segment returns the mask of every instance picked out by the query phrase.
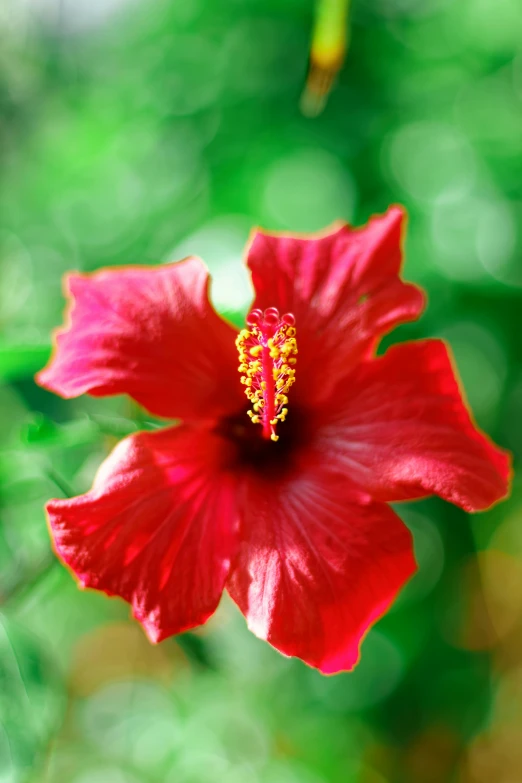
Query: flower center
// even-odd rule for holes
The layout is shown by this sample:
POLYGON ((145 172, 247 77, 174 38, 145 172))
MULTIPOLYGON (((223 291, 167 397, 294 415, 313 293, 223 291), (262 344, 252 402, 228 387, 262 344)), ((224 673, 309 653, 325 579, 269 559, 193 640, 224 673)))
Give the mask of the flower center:
POLYGON ((277 308, 271 307, 262 312, 258 309, 251 310, 246 319, 247 327, 240 332, 236 340, 240 361, 241 383, 245 385, 245 393, 252 404, 252 409, 247 412, 254 424, 262 424, 264 437, 276 442, 279 438, 275 430, 277 423, 285 420, 287 412, 288 392, 295 379, 295 368, 297 352, 295 318, 290 312, 280 317, 277 308))

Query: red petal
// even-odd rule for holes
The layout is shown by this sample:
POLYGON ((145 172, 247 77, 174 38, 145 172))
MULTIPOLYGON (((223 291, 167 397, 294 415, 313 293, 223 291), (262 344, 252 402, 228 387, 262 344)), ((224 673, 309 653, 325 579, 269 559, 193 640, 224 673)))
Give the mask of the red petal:
POLYGON ((378 338, 402 322, 413 320, 419 316, 424 306, 424 297, 417 287, 403 283, 399 276, 401 261, 401 236, 403 213, 399 207, 391 207, 385 215, 372 218, 365 227, 355 230, 342 223, 324 234, 304 238, 255 232, 248 255, 248 264, 251 270, 256 296, 253 306, 261 309, 276 305, 281 313, 291 312, 295 315, 299 353, 295 386, 292 390, 292 400, 300 395, 309 403, 312 396, 324 397, 337 381, 374 347, 378 338))
POLYGON ((242 544, 227 587, 232 597, 246 617, 250 630, 286 655, 296 656, 327 674, 352 669, 358 661, 360 644, 367 631, 387 609, 416 568, 410 533, 393 511, 384 504, 377 503, 365 505, 355 503, 346 482, 319 473, 303 474, 276 486, 254 480, 247 485, 242 524, 242 544))
POLYGON ((182 262, 154 268, 133 267, 100 271, 90 275, 71 274, 68 278, 68 288, 72 298, 70 313, 66 324, 58 333, 55 352, 49 364, 37 377, 38 383, 68 399, 86 393, 98 396, 127 393, 155 415, 176 418, 211 418, 236 411, 244 402, 237 371, 237 351, 234 344, 236 331, 216 314, 208 298, 208 273, 199 258, 189 258, 182 262))
POLYGON ((467 410, 444 343, 437 339, 394 346, 384 356, 364 363, 338 387, 331 403, 321 413, 316 445, 322 463, 326 458, 333 468, 346 474, 374 499, 386 501, 406 500, 434 493, 468 511, 483 510, 506 495, 510 474, 510 458, 476 428, 467 410))
POLYGON ((134 615, 143 625, 150 639, 155 642, 205 622, 217 607, 237 543, 236 519, 232 479, 221 469, 229 455, 224 441, 205 431, 193 431, 182 427, 131 436, 120 443, 99 470, 91 491, 82 496, 66 500, 51 500, 47 507, 56 552, 77 576, 82 586, 99 589, 110 595, 119 595, 131 603, 134 615))

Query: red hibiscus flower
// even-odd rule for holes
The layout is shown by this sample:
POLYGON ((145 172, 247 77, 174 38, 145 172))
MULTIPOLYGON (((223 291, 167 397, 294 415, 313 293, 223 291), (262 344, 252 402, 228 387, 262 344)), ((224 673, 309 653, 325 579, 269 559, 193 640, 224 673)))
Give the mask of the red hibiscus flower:
POLYGON ((255 232, 247 253, 256 299, 240 334, 214 311, 208 297, 209 274, 197 257, 153 268, 130 267, 67 277, 72 304, 65 327, 59 331, 54 356, 37 378, 40 384, 62 396, 127 394, 156 416, 182 421, 159 431, 139 433, 123 440, 100 468, 90 492, 77 498, 50 501, 47 507, 56 553, 75 573, 81 585, 125 598, 154 643, 203 623, 213 614, 225 588, 245 616, 250 629, 284 654, 297 657, 328 674, 354 667, 363 635, 387 609, 416 568, 410 533, 386 502, 409 500, 434 493, 470 512, 486 508, 507 494, 509 458, 475 428, 465 407, 446 346, 437 339, 393 346, 382 357, 374 355, 379 338, 398 324, 418 318, 424 303, 422 292, 400 279, 402 211, 395 207, 358 230, 340 223, 319 236, 301 237, 255 232))

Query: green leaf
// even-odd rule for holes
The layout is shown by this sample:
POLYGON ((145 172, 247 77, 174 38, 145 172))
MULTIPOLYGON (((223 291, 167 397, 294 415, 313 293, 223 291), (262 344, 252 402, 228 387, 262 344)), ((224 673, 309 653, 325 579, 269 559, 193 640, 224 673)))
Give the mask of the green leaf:
POLYGON ((22 440, 25 444, 36 447, 56 447, 67 448, 88 445, 96 442, 100 437, 101 433, 98 424, 94 421, 87 417, 60 425, 42 415, 36 414, 32 420, 23 427, 21 434, 22 440))
POLYGON ((174 637, 175 641, 181 648, 190 660, 205 669, 216 670, 217 666, 209 649, 206 640, 194 633, 190 632, 185 632, 174 637))
POLYGON ((0 345, 0 381, 9 382, 32 376, 45 365, 49 358, 51 351, 50 345, 0 345))
POLYGON ((26 423, 21 430, 21 438, 24 444, 34 447, 47 448, 55 447, 68 448, 90 445, 97 441, 103 436, 123 438, 141 429, 148 429, 153 430, 163 425, 145 419, 139 423, 129 419, 121 417, 102 415, 90 415, 61 425, 41 414, 35 414, 30 422, 26 423))

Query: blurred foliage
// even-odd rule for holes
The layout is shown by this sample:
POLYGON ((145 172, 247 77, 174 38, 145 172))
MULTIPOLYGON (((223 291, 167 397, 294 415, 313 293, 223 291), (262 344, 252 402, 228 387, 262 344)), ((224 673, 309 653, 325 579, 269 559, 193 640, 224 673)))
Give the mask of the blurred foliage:
POLYGON ((392 612, 367 637, 358 669, 330 679, 281 656, 249 634, 235 609, 226 601, 205 629, 152 648, 121 602, 80 590, 52 556, 42 507, 49 497, 87 490, 97 466, 120 436, 154 424, 125 399, 62 401, 35 386, 32 376, 48 357, 51 331, 62 319, 61 275, 67 270, 136 263, 154 264, 192 253, 204 256, 214 276, 213 296, 219 308, 238 321, 248 305, 251 290, 239 260, 252 225, 310 232, 341 216, 358 223, 397 200, 409 208, 406 276, 427 288, 431 302, 425 318, 396 332, 391 341, 435 334, 449 339, 478 423, 519 458, 522 452, 522 343, 520 336, 522 276, 522 17, 519 0, 353 0, 349 57, 322 115, 310 120, 299 113, 315 8, 310 0, 6 0, 0 6, 1 189, 0 194, 0 783, 491 783, 515 783, 522 767, 522 488, 516 480, 511 501, 475 518, 435 500, 398 508, 414 535, 420 570, 392 612))

